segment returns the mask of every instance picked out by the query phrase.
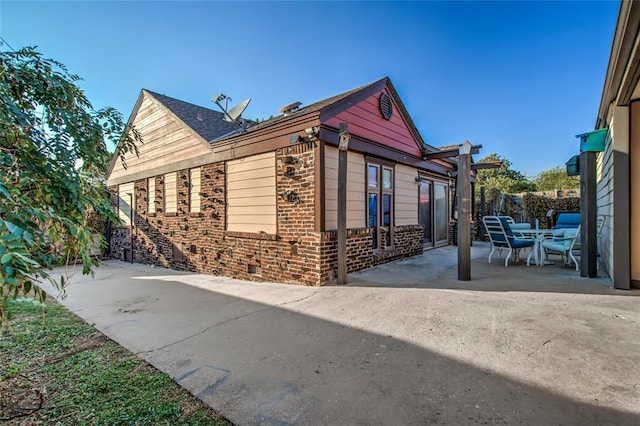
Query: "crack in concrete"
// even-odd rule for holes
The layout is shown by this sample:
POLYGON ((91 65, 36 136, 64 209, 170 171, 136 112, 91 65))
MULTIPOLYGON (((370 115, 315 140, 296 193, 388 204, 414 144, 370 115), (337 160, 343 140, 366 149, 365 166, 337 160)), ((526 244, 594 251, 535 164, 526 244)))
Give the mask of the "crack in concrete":
POLYGON ((313 292, 312 294, 302 298, 273 305, 271 305, 231 318, 225 320, 215 324, 211 325, 200 331, 173 342, 164 345, 157 348, 136 352, 136 355, 148 354, 154 352, 167 348, 208 332, 210 330, 233 321, 244 318, 251 315, 271 309, 304 301, 318 294, 320 292, 313 292))

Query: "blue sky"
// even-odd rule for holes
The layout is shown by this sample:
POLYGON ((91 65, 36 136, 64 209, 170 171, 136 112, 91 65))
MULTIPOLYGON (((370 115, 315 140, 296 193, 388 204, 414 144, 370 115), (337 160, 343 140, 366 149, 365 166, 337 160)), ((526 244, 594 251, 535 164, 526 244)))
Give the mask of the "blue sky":
POLYGON ((619 5, 618 1, 590 2, 155 2, 15 2, 0 0, 0 35, 14 48, 37 44, 41 52, 66 64, 70 70, 84 78, 83 87, 95 107, 112 106, 128 117, 142 87, 214 109, 210 98, 222 91, 237 102, 251 96, 252 101, 244 116, 265 118, 277 114, 280 106, 297 100, 307 104, 389 76, 426 142, 438 146, 468 141, 484 146, 479 157, 496 152, 512 161, 514 168, 529 176, 565 162, 579 150, 575 135, 593 129, 603 84, 619 5))

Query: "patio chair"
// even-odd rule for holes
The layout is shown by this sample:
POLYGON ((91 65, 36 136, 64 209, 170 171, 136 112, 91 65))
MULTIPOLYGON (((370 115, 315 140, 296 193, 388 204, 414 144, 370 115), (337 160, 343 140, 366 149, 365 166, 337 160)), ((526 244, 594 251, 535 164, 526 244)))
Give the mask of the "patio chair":
POLYGON ((581 221, 580 217, 580 213, 560 213, 557 218, 556 224, 554 228, 557 229, 564 229, 571 228, 575 229, 580 225, 581 221))
MULTIPOLYGON (((602 215, 598 215, 596 219, 596 241, 597 245, 596 252, 596 256, 600 257, 599 247, 600 243, 599 242, 602 232, 604 228, 604 224, 606 223, 606 216, 602 215)), ((574 256, 580 256, 581 252, 580 248, 580 237, 578 236, 572 249, 572 253, 574 256)))
MULTIPOLYGON (((509 259, 514 252, 517 253, 520 249, 534 246, 535 242, 530 239, 518 238, 513 232, 508 221, 505 217, 491 216, 484 216, 483 222, 491 243, 491 251, 488 258, 488 263, 491 263, 492 256, 497 248, 500 253, 502 249, 508 249, 509 251, 505 259, 505 267, 508 266, 509 259)), ((528 263, 533 251, 529 253, 527 260, 528 263)))
POLYGON ((542 241, 540 244, 545 253, 545 258, 548 258, 549 251, 557 252, 561 254, 564 264, 571 266, 571 262, 575 263, 576 271, 579 271, 579 265, 572 251, 579 245, 580 233, 580 226, 577 228, 570 228, 559 230, 549 239, 542 241))

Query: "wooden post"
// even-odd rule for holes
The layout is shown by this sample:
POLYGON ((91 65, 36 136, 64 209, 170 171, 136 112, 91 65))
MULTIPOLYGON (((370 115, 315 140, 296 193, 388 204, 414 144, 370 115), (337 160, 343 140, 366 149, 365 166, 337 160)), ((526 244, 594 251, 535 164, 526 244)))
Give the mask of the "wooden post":
MULTIPOLYGON (((486 201, 485 187, 483 185, 480 189, 480 210, 481 220, 485 217, 486 213, 485 203, 486 201)), ((484 241, 485 239, 485 229, 483 224, 482 223, 478 225, 479 227, 481 240, 484 241)))
POLYGON ((337 284, 347 284, 347 256, 346 252, 347 228, 346 224, 347 198, 347 176, 348 154, 348 146, 350 138, 348 131, 348 123, 339 123, 339 152, 338 175, 337 225, 338 265, 338 269, 337 284))
POLYGON ((580 273, 581 277, 586 277, 593 278, 597 277, 597 251, 596 228, 596 211, 597 207, 596 192, 596 152, 580 152, 580 179, 581 197, 580 201, 581 221, 580 244, 580 273))
POLYGON ((459 147, 457 181, 456 185, 457 191, 458 219, 457 225, 458 251, 458 280, 467 281, 471 280, 470 248, 471 242, 470 234, 471 216, 471 184, 470 180, 471 160, 470 156, 471 148, 471 143, 467 141, 459 147))

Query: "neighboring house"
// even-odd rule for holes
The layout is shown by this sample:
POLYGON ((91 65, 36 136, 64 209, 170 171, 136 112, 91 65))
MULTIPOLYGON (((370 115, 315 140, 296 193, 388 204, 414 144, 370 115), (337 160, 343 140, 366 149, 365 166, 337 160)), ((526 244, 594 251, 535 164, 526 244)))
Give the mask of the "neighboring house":
POLYGON ((620 8, 595 129, 609 128, 605 151, 599 154, 597 160, 597 184, 598 214, 606 216, 605 226, 598 242, 598 248, 601 258, 601 263, 613 281, 615 288, 626 289, 633 287, 640 287, 640 83, 640 2, 622 1, 620 8))
POLYGON ((127 154, 126 169, 115 157, 109 170, 108 185, 125 226, 112 232, 111 253, 114 258, 246 279, 316 285, 321 285, 334 279, 337 267, 337 223, 338 129, 341 122, 348 123, 351 136, 348 155, 347 211, 347 262, 349 273, 391 260, 422 253, 424 248, 448 244, 450 226, 451 178, 455 171, 455 163, 445 159, 425 160, 426 153, 439 151, 425 144, 389 79, 385 78, 376 82, 305 107, 293 106, 282 115, 248 127, 245 132, 233 132, 238 126, 222 120, 224 114, 142 89, 130 120, 142 134, 144 144, 139 147, 139 157, 127 154))

